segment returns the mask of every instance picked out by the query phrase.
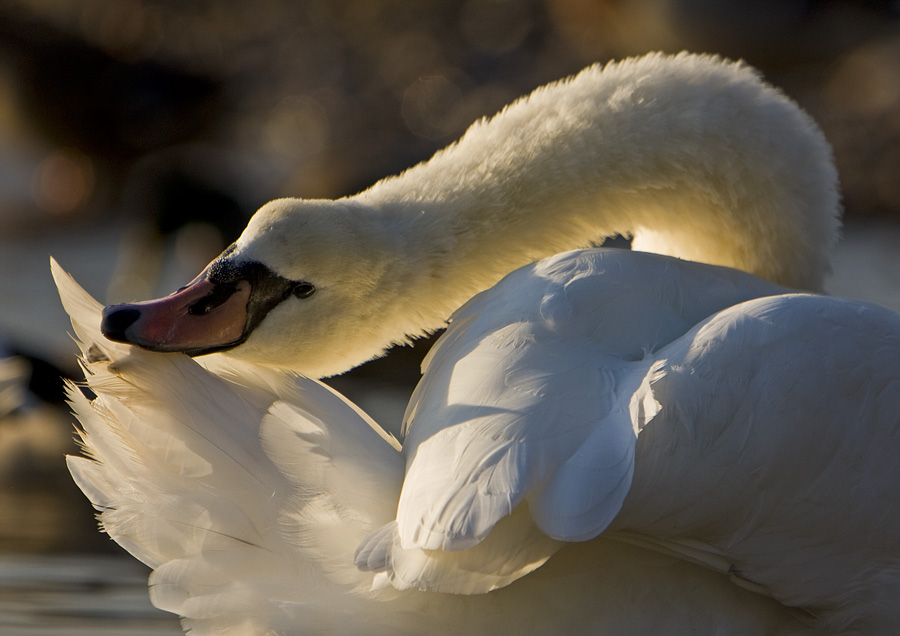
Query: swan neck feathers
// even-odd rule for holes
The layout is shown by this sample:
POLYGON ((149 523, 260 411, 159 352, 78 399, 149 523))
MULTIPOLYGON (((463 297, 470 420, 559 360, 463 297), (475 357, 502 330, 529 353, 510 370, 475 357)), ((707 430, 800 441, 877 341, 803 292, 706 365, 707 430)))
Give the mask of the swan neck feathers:
POLYGON ((248 224, 233 256, 262 262, 283 278, 313 282, 332 299, 313 298, 300 315, 278 306, 265 320, 262 330, 303 344, 303 353, 287 359, 264 341, 275 337, 252 336, 232 353, 251 360, 284 365, 314 376, 337 374, 380 354, 385 348, 442 327, 450 314, 474 294, 492 286, 509 272, 546 256, 589 246, 617 234, 632 236, 634 249, 737 268, 794 288, 819 289, 829 268, 828 255, 838 235, 840 209, 836 175, 827 141, 809 116, 750 68, 712 56, 657 54, 586 69, 577 75, 543 87, 471 127, 460 140, 428 160, 357 195, 335 201, 284 199, 265 205, 248 224), (358 332, 359 337, 336 339, 329 334, 358 332), (329 363, 321 366, 316 360, 327 354, 329 363))
POLYGON ((589 67, 573 77, 543 87, 509 105, 494 117, 476 122, 457 142, 399 176, 386 179, 356 197, 370 206, 416 219, 420 246, 438 245, 444 268, 480 272, 495 264, 505 272, 558 252, 586 247, 614 235, 633 236, 638 249, 741 269, 791 287, 818 290, 828 269, 827 256, 836 241, 840 212, 837 178, 829 146, 813 120, 780 91, 764 83, 754 69, 714 57, 682 54, 675 57, 656 55, 589 67))

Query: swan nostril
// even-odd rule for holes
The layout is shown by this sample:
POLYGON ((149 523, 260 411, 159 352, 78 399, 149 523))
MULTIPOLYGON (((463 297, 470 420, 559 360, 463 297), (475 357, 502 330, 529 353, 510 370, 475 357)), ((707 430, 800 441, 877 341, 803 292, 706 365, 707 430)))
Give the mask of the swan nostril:
POLYGON ((129 341, 125 333, 126 329, 136 322, 141 317, 141 311, 135 308, 126 306, 122 307, 111 306, 104 309, 101 324, 101 331, 104 336, 112 341, 128 343, 129 341))

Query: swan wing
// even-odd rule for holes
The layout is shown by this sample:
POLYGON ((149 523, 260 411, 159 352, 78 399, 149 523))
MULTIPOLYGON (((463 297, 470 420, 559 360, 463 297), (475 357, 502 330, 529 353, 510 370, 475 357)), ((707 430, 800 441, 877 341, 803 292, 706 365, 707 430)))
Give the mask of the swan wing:
POLYGON ((636 432, 659 410, 648 384, 660 371, 655 352, 678 339, 707 316, 747 299, 785 292, 783 288, 741 272, 654 255, 615 250, 584 250, 561 254, 513 272, 493 288, 475 297, 453 316, 450 327, 425 361, 424 374, 406 413, 408 430, 405 445, 408 467, 398 510, 399 533, 402 546, 455 551, 468 548, 484 539, 497 522, 527 498, 535 523, 549 536, 564 541, 585 540, 601 533, 618 511, 629 489, 636 432))
POLYGON ((637 529, 662 541, 690 538, 694 547, 728 557, 732 576, 764 586, 779 601, 789 606, 840 608, 841 620, 852 621, 885 615, 885 609, 895 607, 896 572, 900 571, 900 522, 893 503, 900 490, 900 466, 895 460, 900 448, 900 316, 874 305, 814 295, 790 294, 748 301, 716 314, 658 353, 663 364, 649 386, 661 409, 638 435, 635 480, 615 527, 637 529))
MULTIPOLYGON (((469 594, 486 592, 506 585, 539 567, 562 546, 562 541, 599 533, 616 513, 629 488, 635 436, 627 405, 619 410, 603 408, 613 377, 594 366, 572 363, 573 353, 583 351, 577 345, 552 347, 553 355, 538 355, 514 343, 529 327, 522 325, 482 341, 456 363, 445 386, 450 404, 436 405, 433 392, 416 405, 416 417, 439 418, 451 424, 416 446, 406 475, 395 522, 369 537, 356 554, 361 568, 385 572, 393 587, 469 594), (596 414, 610 412, 602 421, 596 414)), ((434 376, 427 382, 441 384, 441 378, 434 376)))
POLYGON ((630 485, 635 435, 629 409, 631 395, 622 387, 626 381, 614 362, 598 354, 589 342, 559 340, 543 346, 522 344, 536 337, 529 323, 518 323, 485 337, 469 352, 431 378, 446 396, 445 401, 435 401, 434 388, 423 394, 428 397, 417 403, 416 419, 441 421, 445 426, 410 450, 409 466, 398 510, 401 545, 426 549, 465 550, 481 542, 494 526, 527 498, 535 522, 547 535, 560 540, 577 540, 598 534, 616 513, 630 485))
POLYGON ((92 400, 73 386, 68 395, 83 429, 80 433, 86 457, 67 458, 74 479, 98 510, 101 523, 111 538, 153 569, 150 592, 154 605, 184 617, 185 626, 197 634, 291 633, 300 612, 311 630, 328 630, 347 593, 370 595, 374 574, 357 570, 352 557, 357 544, 370 532, 393 518, 404 466, 397 444, 360 411, 322 384, 286 373, 225 360, 208 359, 203 366, 186 356, 154 353, 106 341, 99 332, 100 306, 54 263, 53 271, 64 304, 72 319, 92 400))
MULTIPOLYGON (((628 491, 633 463, 635 431, 630 402, 646 371, 603 354, 589 338, 572 337, 547 328, 546 317, 533 309, 547 310, 553 302, 570 303, 565 297, 552 298, 558 279, 536 277, 532 267, 511 274, 508 281, 476 297, 454 316, 450 327, 425 360, 425 374, 414 394, 407 412, 407 472, 398 508, 393 553, 403 550, 440 551, 448 560, 473 558, 480 553, 487 561, 503 554, 506 563, 516 563, 519 577, 545 561, 565 541, 581 540, 600 533, 617 512, 628 491), (528 540, 532 550, 520 551, 516 542, 498 539, 519 523, 536 537, 528 540)), ((410 578, 429 588, 435 581, 418 573, 410 578)))
POLYGON ((709 314, 748 298, 780 292, 784 289, 739 272, 650 255, 608 250, 589 250, 559 255, 512 273, 495 287, 475 297, 453 316, 450 327, 426 358, 423 377, 407 409, 407 472, 397 512, 397 524, 372 553, 384 558, 367 558, 363 567, 385 570, 426 590, 437 584, 438 575, 425 576, 418 567, 404 574, 398 571, 401 550, 421 550, 463 555, 500 531, 499 523, 524 505, 535 531, 552 540, 543 545, 544 553, 515 554, 507 542, 507 562, 533 565, 544 561, 559 548, 559 542, 583 541, 599 535, 616 516, 629 491, 633 471, 636 433, 660 410, 650 385, 662 371, 652 352, 680 337, 709 314))

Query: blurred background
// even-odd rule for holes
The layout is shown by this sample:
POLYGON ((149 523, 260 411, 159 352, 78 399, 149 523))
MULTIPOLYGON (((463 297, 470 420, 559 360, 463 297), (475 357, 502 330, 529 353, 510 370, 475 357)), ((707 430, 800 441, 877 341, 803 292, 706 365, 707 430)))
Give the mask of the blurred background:
MULTIPOLYGON (((203 0, 0 0, 0 634, 178 634, 177 619, 152 609, 146 597, 146 572, 97 531, 91 507, 69 481, 61 456, 76 451, 60 378, 77 376, 73 344, 48 271, 51 254, 102 302, 121 302, 166 294, 190 279, 239 234, 253 210, 279 196, 340 197, 423 160, 461 134, 470 123, 540 85, 576 72, 588 64, 656 50, 712 52, 749 61, 817 118, 833 146, 842 180, 847 227, 828 291, 900 308, 900 2, 883 0, 203 0)), ((387 425, 398 422, 427 340, 330 382, 387 425)))

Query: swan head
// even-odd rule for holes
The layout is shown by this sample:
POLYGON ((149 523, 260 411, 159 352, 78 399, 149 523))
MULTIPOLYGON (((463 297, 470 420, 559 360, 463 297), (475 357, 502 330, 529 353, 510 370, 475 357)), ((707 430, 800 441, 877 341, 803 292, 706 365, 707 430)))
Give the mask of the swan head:
POLYGON ((200 275, 184 287, 163 299, 109 306, 104 310, 101 328, 107 338, 162 352, 182 352, 192 356, 220 352, 253 362, 288 368, 315 378, 337 374, 380 354, 392 339, 379 332, 386 322, 377 315, 386 306, 383 297, 393 291, 389 265, 393 262, 390 236, 376 211, 357 202, 285 199, 270 202, 256 213, 239 239, 206 267, 200 275))

